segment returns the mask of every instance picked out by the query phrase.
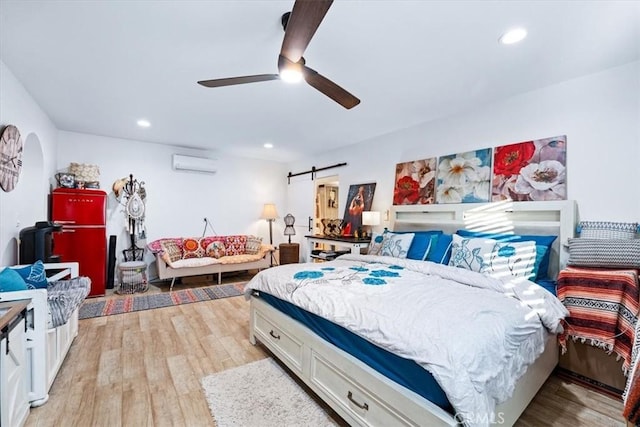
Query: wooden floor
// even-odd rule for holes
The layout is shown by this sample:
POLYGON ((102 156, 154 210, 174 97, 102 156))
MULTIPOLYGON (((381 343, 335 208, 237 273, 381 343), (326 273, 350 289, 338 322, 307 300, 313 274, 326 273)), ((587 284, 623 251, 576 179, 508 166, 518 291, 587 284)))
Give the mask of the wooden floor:
MULTIPOLYGON (((200 386, 200 380, 206 375, 268 357, 261 346, 252 346, 248 341, 248 302, 241 296, 152 310, 81 320, 78 334, 51 390, 50 401, 41 407, 32 408, 26 426, 214 426, 213 421, 200 386)), ((517 426, 624 426, 621 402, 552 376, 519 420, 517 426)))

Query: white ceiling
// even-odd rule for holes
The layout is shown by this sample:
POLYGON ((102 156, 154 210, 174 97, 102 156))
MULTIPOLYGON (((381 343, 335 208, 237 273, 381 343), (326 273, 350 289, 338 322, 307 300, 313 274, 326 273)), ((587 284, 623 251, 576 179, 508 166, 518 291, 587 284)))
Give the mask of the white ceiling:
POLYGON ((61 130, 209 149, 222 153, 284 161, 354 143, 531 90, 640 59, 640 1, 335 1, 304 54, 308 65, 359 97, 362 103, 348 111, 304 83, 296 85, 273 81, 219 88, 205 88, 196 84, 198 80, 277 72, 277 58, 284 33, 280 23, 281 14, 292 9, 293 1, 26 1, 0 0, 0 57, 61 130), (521 44, 502 46, 496 40, 506 30, 515 26, 525 26, 530 34, 521 44), (136 119, 147 118, 153 125, 147 129, 137 128, 136 119), (266 141, 275 144, 271 151, 261 147, 266 141))

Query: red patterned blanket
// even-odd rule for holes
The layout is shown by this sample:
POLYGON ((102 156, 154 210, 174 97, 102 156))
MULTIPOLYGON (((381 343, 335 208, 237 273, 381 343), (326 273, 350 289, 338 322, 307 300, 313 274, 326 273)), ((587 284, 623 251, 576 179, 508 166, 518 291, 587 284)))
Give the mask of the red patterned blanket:
POLYGON ((565 351, 566 335, 601 348, 608 352, 614 352, 623 359, 623 371, 626 375, 632 359, 632 353, 639 306, 638 270, 612 270, 569 267, 558 274, 557 296, 568 309, 570 316, 566 319, 565 332, 559 340, 565 351))

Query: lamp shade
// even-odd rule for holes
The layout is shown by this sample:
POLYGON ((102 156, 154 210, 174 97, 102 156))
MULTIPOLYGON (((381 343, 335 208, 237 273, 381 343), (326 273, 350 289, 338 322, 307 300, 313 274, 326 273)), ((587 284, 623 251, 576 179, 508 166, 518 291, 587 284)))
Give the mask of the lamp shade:
POLYGON ((362 224, 368 226, 376 226, 380 224, 380 212, 374 211, 366 211, 362 212, 362 224))
POLYGON ((274 220, 279 217, 278 213, 277 212, 275 204, 269 203, 268 204, 264 204, 263 210, 260 218, 263 219, 270 220, 274 220))

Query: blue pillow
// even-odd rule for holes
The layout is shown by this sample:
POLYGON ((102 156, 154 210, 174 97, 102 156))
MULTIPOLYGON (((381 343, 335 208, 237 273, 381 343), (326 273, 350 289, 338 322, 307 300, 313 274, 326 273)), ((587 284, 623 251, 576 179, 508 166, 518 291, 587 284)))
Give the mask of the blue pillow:
POLYGON ((478 232, 466 230, 458 230, 455 234, 466 237, 485 237, 501 241, 519 242, 532 241, 536 242, 536 259, 534 267, 534 282, 548 278, 548 272, 550 259, 551 247, 552 243, 556 240, 557 236, 549 235, 516 235, 478 232))
POLYGON ((433 262, 447 265, 449 262, 451 254, 452 235, 445 233, 437 235, 437 240, 427 255, 427 260, 433 262))
POLYGON ((14 269, 8 268, 4 268, 0 273, 0 292, 7 292, 27 290, 27 286, 25 282, 20 275, 14 269))
POLYGON ((33 264, 20 268, 13 269, 19 273, 29 289, 46 289, 48 284, 45 272, 44 264, 40 259, 33 264))
POLYGON ((410 259, 423 261, 426 259, 432 244, 432 236, 437 236, 444 232, 440 230, 428 230, 429 231, 394 232, 395 234, 414 233, 414 237, 407 253, 407 258, 410 259))

